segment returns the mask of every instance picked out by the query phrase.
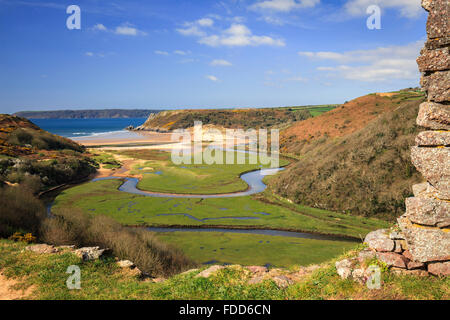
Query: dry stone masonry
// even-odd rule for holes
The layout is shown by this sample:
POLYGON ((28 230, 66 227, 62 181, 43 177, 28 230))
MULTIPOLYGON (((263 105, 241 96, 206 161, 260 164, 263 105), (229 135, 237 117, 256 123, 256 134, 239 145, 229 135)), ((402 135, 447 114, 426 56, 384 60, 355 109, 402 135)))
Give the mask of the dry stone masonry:
POLYGON ((365 242, 368 246, 357 258, 349 259, 336 263, 337 270, 341 277, 364 281, 367 260, 376 259, 397 272, 424 275, 450 276, 450 52, 450 0, 422 0, 422 6, 429 14, 427 24, 427 41, 417 61, 421 74, 421 84, 427 95, 427 102, 421 104, 417 120, 417 125, 426 129, 417 136, 415 145, 411 150, 412 162, 425 178, 426 182, 413 186, 414 197, 406 199, 406 213, 398 219, 398 227, 390 230, 378 230, 367 235, 365 242))

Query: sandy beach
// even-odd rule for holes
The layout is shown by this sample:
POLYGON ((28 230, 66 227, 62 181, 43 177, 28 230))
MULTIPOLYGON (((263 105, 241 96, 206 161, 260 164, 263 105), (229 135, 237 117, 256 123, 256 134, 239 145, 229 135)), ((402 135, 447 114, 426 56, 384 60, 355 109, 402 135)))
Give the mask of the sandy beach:
POLYGON ((170 133, 144 132, 139 132, 123 131, 119 132, 111 133, 88 137, 72 138, 75 141, 83 145, 88 147, 97 146, 104 146, 138 144, 156 145, 167 144, 171 144, 172 142, 170 133))

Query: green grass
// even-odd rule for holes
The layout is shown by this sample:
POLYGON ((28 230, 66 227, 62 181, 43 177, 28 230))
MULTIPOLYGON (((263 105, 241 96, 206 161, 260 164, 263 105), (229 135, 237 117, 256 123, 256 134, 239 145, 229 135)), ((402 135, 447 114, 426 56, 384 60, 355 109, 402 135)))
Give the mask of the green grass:
POLYGON ((353 242, 314 240, 289 237, 246 234, 211 232, 169 232, 167 233, 158 233, 158 238, 179 248, 190 258, 199 263, 204 263, 209 262, 248 265, 265 265, 267 264, 278 267, 289 267, 295 265, 303 265, 318 264, 337 256, 357 245, 353 242))
POLYGON ((113 155, 110 154, 105 152, 100 152, 102 153, 97 154, 92 157, 97 163, 103 164, 103 168, 108 169, 116 169, 121 167, 121 163, 115 159, 113 155))
POLYGON ((157 226, 198 226, 202 225, 227 226, 241 226, 303 231, 352 236, 358 238, 362 237, 369 232, 380 227, 386 227, 388 223, 374 219, 369 219, 332 213, 324 210, 317 210, 304 207, 299 210, 295 211, 280 205, 269 204, 250 197, 197 199, 193 198, 157 198, 134 195, 118 191, 121 181, 113 180, 108 180, 87 183, 64 191, 56 198, 54 209, 76 207, 90 214, 101 214, 109 216, 126 225, 157 226), (259 219, 245 220, 224 219, 208 220, 202 222, 191 219, 179 214, 189 214, 198 219, 230 217, 251 217, 259 219), (270 215, 264 215, 259 213, 265 213, 270 215))
MULTIPOLYGON (((247 190, 248 186, 240 177, 242 173, 268 167, 267 165, 262 165, 259 161, 254 164, 248 164, 249 159, 247 154, 245 158, 245 164, 224 165, 218 164, 209 165, 205 164, 189 164, 175 165, 170 158, 170 153, 154 154, 155 158, 144 163, 135 165, 131 173, 134 175, 143 175, 137 187, 142 190, 166 193, 191 194, 216 194, 237 192, 247 190)), ((221 157, 225 160, 227 156, 232 155, 237 164, 236 155, 232 152, 220 152, 221 157)), ((289 163, 287 160, 281 159, 279 164, 283 166, 289 163)), ((126 155, 140 158, 138 153, 134 154, 129 152, 126 155)), ((148 159, 150 157, 143 157, 148 159)))
POLYGON ((382 290, 371 290, 351 280, 341 280, 337 274, 334 265, 334 260, 326 263, 311 275, 285 289, 279 289, 270 279, 255 285, 248 285, 249 275, 240 267, 227 268, 207 279, 195 277, 200 271, 175 276, 161 283, 143 282, 119 269, 111 258, 92 262, 82 262, 75 255, 68 253, 53 255, 39 255, 23 250, 24 244, 4 240, 0 240, 0 271, 7 277, 16 279, 20 283, 14 288, 21 289, 32 286, 33 291, 29 299, 70 300, 83 300, 126 299, 131 300, 142 299, 164 300, 185 299, 214 300, 226 299, 235 300, 293 300, 306 299, 310 300, 339 299, 435 299, 449 300, 450 296, 450 278, 423 278, 411 276, 398 276, 388 273, 382 273, 382 290), (81 290, 68 290, 66 286, 67 275, 66 270, 69 265, 77 265, 81 268, 82 276, 81 290))

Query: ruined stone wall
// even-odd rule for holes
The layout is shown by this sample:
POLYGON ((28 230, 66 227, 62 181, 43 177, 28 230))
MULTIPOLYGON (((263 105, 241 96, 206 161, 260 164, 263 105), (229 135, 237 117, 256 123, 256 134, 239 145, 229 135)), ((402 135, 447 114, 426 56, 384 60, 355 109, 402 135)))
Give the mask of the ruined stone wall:
POLYGON ((344 260, 335 264, 340 277, 362 281, 367 278, 366 271, 362 266, 364 261, 375 257, 396 272, 408 274, 450 276, 450 52, 450 0, 422 0, 422 6, 429 14, 427 24, 427 41, 417 62, 422 75, 420 84, 427 94, 427 101, 420 106, 417 125, 426 129, 416 137, 416 145, 411 150, 412 162, 427 181, 413 186, 414 197, 406 199, 406 213, 398 219, 398 226, 389 230, 377 230, 367 235, 365 241, 369 248, 360 252, 357 258, 344 260))
POLYGON ((438 263, 450 260, 450 143, 450 56, 449 52, 450 42, 450 0, 423 0, 422 5, 429 13, 427 24, 427 33, 428 39, 417 61, 419 69, 422 73, 421 84, 427 94, 428 100, 420 106, 417 124, 427 130, 420 133, 416 139, 416 146, 411 149, 412 162, 428 182, 413 186, 414 197, 406 199, 406 213, 397 220, 407 242, 409 252, 415 261, 426 263, 433 268, 449 268, 449 263, 438 263))

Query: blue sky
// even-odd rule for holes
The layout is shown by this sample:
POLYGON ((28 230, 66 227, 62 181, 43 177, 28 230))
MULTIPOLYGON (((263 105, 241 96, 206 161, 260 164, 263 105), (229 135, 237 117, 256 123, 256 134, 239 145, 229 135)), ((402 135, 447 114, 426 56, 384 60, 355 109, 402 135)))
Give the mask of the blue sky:
POLYGON ((42 1, 24 0, 0 0, 0 112, 10 113, 22 110, 38 110, 90 108, 154 108, 158 109, 244 107, 265 107, 335 103, 340 103, 371 92, 390 91, 418 85, 419 77, 415 60, 425 39, 426 12, 420 7, 420 0, 142 0, 111 1, 103 0, 42 1), (81 30, 68 30, 66 26, 66 8, 73 3, 81 8, 81 30), (375 3, 381 8, 381 30, 368 30, 366 8, 375 3))

